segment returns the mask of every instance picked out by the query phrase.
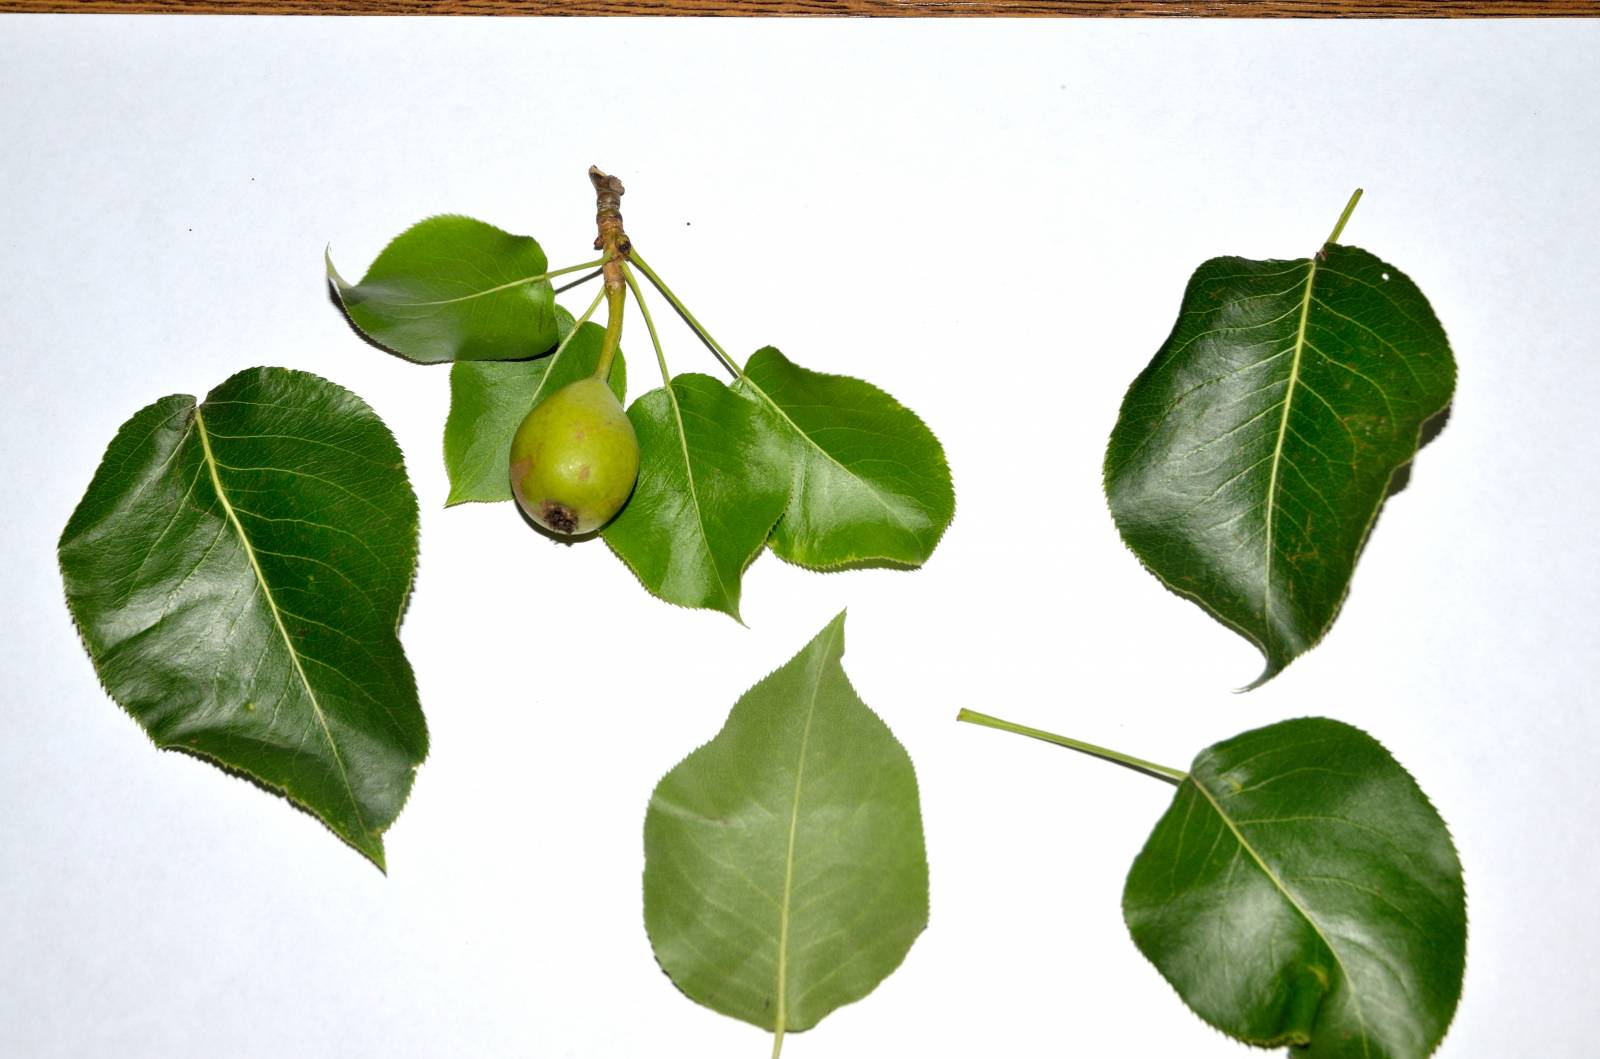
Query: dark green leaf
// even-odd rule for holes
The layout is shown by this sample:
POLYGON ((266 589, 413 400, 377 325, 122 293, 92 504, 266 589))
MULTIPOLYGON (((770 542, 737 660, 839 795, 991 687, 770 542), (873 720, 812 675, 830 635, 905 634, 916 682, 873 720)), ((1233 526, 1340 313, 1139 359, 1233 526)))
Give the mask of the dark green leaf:
POLYGON ((412 360, 423 362, 520 359, 546 351, 558 340, 553 295, 545 256, 535 239, 510 234, 488 224, 464 216, 446 215, 423 220, 394 239, 380 254, 359 284, 350 285, 336 272, 329 254, 326 271, 351 321, 373 341, 412 360))
POLYGON ((941 444, 916 415, 872 384, 848 377, 813 372, 796 365, 770 346, 751 356, 740 385, 770 410, 793 472, 788 506, 772 534, 771 547, 780 557, 803 566, 822 569, 861 564, 919 565, 927 560, 954 514, 954 493, 941 444))
POLYGON ((709 376, 689 372, 640 397, 627 411, 640 443, 640 474, 631 500, 601 534, 650 592, 679 605, 720 610, 738 619, 741 575, 767 539, 786 502, 790 481, 784 454, 761 407, 709 376))
POLYGON ((1202 751, 1132 868, 1124 895, 1124 915, 1137 945, 1199 1015, 1225 1033, 1257 1045, 1295 1045, 1310 1059, 1421 1059, 1434 1051, 1451 1021, 1459 997, 1465 961, 1466 913, 1461 867, 1444 823, 1409 774, 1370 735, 1328 719, 1298 719, 1248 732, 1202 751))
POLYGON ((863 997, 897 967, 928 920, 927 874, 916 780, 910 758, 886 726, 857 696, 842 668, 844 614, 839 615, 797 656, 740 697, 721 732, 663 777, 652 795, 645 823, 644 920, 658 960, 680 989, 702 1005, 777 1033, 808 1029, 835 1008, 863 997))
POLYGON ((1330 244, 1314 259, 1263 262, 1224 257, 1207 262, 1192 276, 1172 335, 1127 392, 1104 463, 1106 492, 1119 531, 1140 560, 1171 589, 1192 599, 1257 645, 1267 660, 1259 685, 1317 642, 1331 626, 1348 588, 1356 559, 1396 470, 1415 455, 1422 424, 1448 405, 1456 371, 1445 335, 1420 291, 1402 273, 1363 250, 1330 244))
MULTIPOLYGON (((513 435, 532 407, 562 386, 594 373, 605 328, 586 322, 569 343, 552 354, 529 360, 457 362, 451 368, 451 405, 444 432, 445 462, 451 485, 447 505, 471 501, 500 501, 512 499, 509 481, 509 453, 513 435)), ((620 402, 625 396, 626 366, 619 348, 607 380, 620 402)), ((574 326, 570 315, 557 307, 563 337, 574 326)))
POLYGON ((199 755, 281 791, 382 867, 382 833, 400 812, 428 743, 412 672, 396 636, 416 565, 418 512, 399 449, 381 420, 357 396, 314 375, 259 367, 232 376, 198 405, 187 395, 170 396, 138 412, 118 433, 60 539, 59 554, 69 608, 106 690, 144 727, 157 745, 199 755))

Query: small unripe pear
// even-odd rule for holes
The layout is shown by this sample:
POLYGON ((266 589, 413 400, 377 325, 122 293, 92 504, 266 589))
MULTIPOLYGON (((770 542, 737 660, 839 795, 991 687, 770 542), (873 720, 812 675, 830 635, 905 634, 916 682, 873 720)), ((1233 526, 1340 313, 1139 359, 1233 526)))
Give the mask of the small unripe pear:
POLYGON ((540 526, 562 535, 581 535, 599 529, 619 511, 632 492, 638 470, 639 450, 634 428, 607 384, 596 376, 570 383, 534 406, 514 435, 510 456, 510 476, 513 493, 521 509, 540 526))

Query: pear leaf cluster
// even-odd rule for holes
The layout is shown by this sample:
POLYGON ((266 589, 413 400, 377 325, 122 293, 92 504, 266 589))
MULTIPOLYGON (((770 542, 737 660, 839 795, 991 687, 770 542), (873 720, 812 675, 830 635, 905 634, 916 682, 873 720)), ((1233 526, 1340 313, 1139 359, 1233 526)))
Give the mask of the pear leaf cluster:
MULTIPOLYGON (((515 500, 531 522, 564 540, 598 536, 654 596, 739 618, 743 573, 763 550, 810 570, 921 566, 953 519, 954 491, 941 443, 916 414, 869 381, 806 369, 769 345, 736 364, 621 234, 620 181, 592 169, 603 258, 552 270, 539 242, 460 215, 433 216, 398 235, 353 285, 327 260, 327 278, 352 325, 372 342, 411 361, 452 365, 444 447, 450 504, 515 500), (669 370, 634 265, 715 354, 727 376, 669 370), (662 380, 630 400, 620 336, 627 291, 639 300, 662 380), (578 316, 555 303, 557 276, 605 274, 604 291, 578 316)), ((104 688, 159 747, 183 751, 284 795, 377 865, 429 745, 415 680, 398 635, 417 563, 418 504, 393 436, 361 398, 315 374, 261 366, 233 375, 201 399, 179 393, 148 404, 119 429, 58 541, 67 608, 104 688)), ((1451 402, 1457 371, 1446 336, 1419 288, 1393 265, 1338 240, 1359 193, 1318 253, 1290 261, 1213 258, 1193 274, 1171 335, 1127 391, 1105 455, 1104 492, 1121 538, 1157 579, 1257 645, 1270 680, 1330 631, 1378 512, 1451 402)), ((1317 1059, 1427 1059, 1445 1037, 1460 998, 1468 940, 1463 870, 1445 823, 1411 775, 1369 734, 1337 720, 1308 716, 1253 729, 1204 749, 1185 772, 964 709, 960 719, 1060 744, 1171 781, 1176 793, 1126 875, 1122 911, 1134 943, 1199 1018, 1238 1041, 1317 1059)), ((908 752, 854 690, 843 668, 844 614, 738 700, 720 731, 659 780, 644 815, 643 925, 660 966, 690 999, 784 1039, 871 992, 901 964, 928 921, 928 873, 917 781, 908 752)))
MULTIPOLYGON (((637 443, 637 482, 614 518, 587 520, 571 517, 570 506, 522 498, 530 519, 562 534, 598 533, 651 593, 673 604, 739 616, 742 573, 765 547, 789 562, 818 571, 876 565, 911 569, 927 562, 954 514, 954 489, 941 443, 916 414, 870 382, 804 369, 770 346, 756 351, 728 382, 700 373, 664 374, 662 385, 636 396, 625 411, 637 443)), ((513 478, 528 471, 512 448, 514 436, 533 408, 595 370, 602 330, 584 321, 571 336, 571 314, 549 301, 550 272, 537 242, 464 217, 443 215, 414 224, 386 248, 357 285, 342 280, 329 258, 328 275, 351 321, 368 339, 413 361, 453 361, 451 408, 444 435, 451 503, 511 499, 513 478)), ((587 426, 568 433, 590 439, 610 417, 597 410, 587 426)), ((626 390, 619 359, 605 380, 620 400, 626 390)), ((605 459, 596 459, 573 470, 598 475, 605 459)))

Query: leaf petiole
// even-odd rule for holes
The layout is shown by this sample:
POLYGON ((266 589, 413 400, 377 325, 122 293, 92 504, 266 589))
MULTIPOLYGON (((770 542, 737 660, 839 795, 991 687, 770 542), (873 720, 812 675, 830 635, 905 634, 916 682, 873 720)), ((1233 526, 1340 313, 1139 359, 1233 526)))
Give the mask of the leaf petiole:
POLYGON ((541 277, 535 277, 535 280, 542 279, 546 280, 576 272, 600 268, 606 259, 602 257, 595 260, 547 272, 541 277))
POLYGON ((740 379, 744 379, 744 372, 707 331, 655 272, 638 254, 636 250, 630 250, 629 260, 643 272, 653 285, 669 302, 684 320, 713 352, 728 370, 740 379))
POLYGON ((577 318, 568 332, 561 340, 550 355, 547 371, 554 368, 560 361, 563 354, 584 325, 588 322, 598 307, 605 294, 603 289, 592 301, 581 317, 577 318))
POLYGON ((1353 193, 1343 211, 1330 235, 1325 241, 1324 245, 1331 245, 1337 242, 1347 222, 1351 216, 1363 193, 1362 188, 1357 188, 1353 193))
POLYGON ((569 344, 582 326, 589 321, 605 296, 604 290, 598 293, 584 312, 574 323, 571 329, 558 345, 552 356, 552 366, 569 344))
POLYGON ((625 261, 622 266, 622 272, 628 288, 632 291, 637 305, 643 317, 649 333, 665 386, 670 390, 671 386, 670 375, 656 329, 638 284, 630 268, 625 261))
POLYGON ((961 709, 956 720, 1026 736, 1074 750, 1128 767, 1175 784, 1181 784, 1187 777, 1187 773, 1099 746, 1007 721, 971 710, 961 709))
POLYGON ((554 293, 558 295, 582 285, 602 275, 601 269, 597 267, 588 273, 577 278, 554 289, 554 293))

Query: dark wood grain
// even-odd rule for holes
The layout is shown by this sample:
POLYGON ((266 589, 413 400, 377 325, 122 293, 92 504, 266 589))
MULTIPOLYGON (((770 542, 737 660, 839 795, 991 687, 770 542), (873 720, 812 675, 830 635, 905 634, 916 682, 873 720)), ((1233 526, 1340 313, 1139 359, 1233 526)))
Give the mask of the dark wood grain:
POLYGON ((501 15, 524 16, 575 15, 825 16, 993 16, 1066 17, 1077 16, 1312 18, 1342 17, 1395 18, 1600 17, 1600 0, 54 0, 0 0, 0 12, 328 15, 501 15))

